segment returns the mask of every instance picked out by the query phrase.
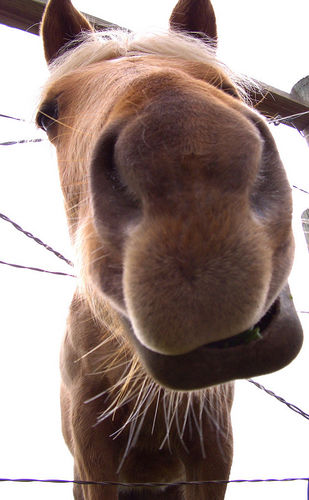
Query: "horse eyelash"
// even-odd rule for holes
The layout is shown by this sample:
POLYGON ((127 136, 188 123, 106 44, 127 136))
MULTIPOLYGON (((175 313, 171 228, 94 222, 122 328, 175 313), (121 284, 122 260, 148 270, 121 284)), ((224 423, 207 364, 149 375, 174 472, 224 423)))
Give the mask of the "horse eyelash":
POLYGON ((50 101, 43 103, 38 112, 35 119, 36 125, 44 131, 48 133, 50 127, 51 127, 55 124, 59 124, 68 129, 77 132, 81 132, 81 131, 69 125, 58 119, 59 115, 58 96, 50 101), (50 124, 44 124, 44 117, 50 120, 50 124))
POLYGON ((47 102, 42 105, 40 110, 38 112, 36 118, 36 122, 39 128, 40 128, 46 132, 47 132, 50 127, 58 120, 58 103, 57 99, 53 99, 52 101, 47 102))
POLYGON ((231 86, 227 86, 223 85, 221 88, 224 92, 233 97, 239 99, 239 94, 235 88, 231 86))

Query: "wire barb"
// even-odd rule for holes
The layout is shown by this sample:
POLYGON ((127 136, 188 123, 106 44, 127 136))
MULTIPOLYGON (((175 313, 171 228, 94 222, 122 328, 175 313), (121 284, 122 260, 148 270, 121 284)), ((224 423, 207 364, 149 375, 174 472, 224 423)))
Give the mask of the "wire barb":
POLYGON ((292 122, 296 119, 309 114, 309 111, 304 111, 306 112, 303 112, 291 115, 284 117, 278 114, 272 119, 268 119, 268 123, 277 126, 281 124, 287 124, 290 122, 292 122))
POLYGON ((8 146, 20 144, 36 143, 41 142, 45 142, 46 140, 41 138, 38 138, 34 139, 27 139, 16 141, 12 141, 2 142, 1 141, 0 146, 8 146))

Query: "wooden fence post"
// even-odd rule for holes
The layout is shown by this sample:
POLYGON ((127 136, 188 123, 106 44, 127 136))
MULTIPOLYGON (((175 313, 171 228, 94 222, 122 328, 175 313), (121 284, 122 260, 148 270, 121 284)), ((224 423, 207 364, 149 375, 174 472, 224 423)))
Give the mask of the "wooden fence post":
MULTIPOLYGON (((297 100, 302 101, 306 104, 309 104, 309 76, 306 76, 295 84, 292 89, 291 96, 296 98, 297 100)), ((303 212, 302 217, 302 224, 305 235, 306 240, 308 249, 309 249, 309 208, 303 212)), ((309 147, 309 126, 308 126, 302 130, 302 132, 307 142, 309 147)), ((308 500, 309 498, 309 482, 308 484, 308 500)))
MULTIPOLYGON (((304 104, 309 105, 309 76, 306 76, 296 83, 293 87, 291 92, 291 96, 296 98, 299 101, 303 101, 304 104)), ((302 131, 307 142, 309 147, 309 126, 308 126, 302 131)))

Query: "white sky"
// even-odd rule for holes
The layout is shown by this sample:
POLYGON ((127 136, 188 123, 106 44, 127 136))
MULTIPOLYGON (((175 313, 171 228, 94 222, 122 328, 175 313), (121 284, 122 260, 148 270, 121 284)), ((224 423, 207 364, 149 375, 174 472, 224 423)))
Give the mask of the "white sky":
MULTIPOLYGON (((2 406, 0 416, 0 477, 72 478, 72 460, 62 441, 58 399, 59 386, 58 353, 74 283, 74 279, 39 274, 0 266, 1 342, 0 366, 2 406)), ((292 3, 284 0, 262 0, 258 2, 213 0, 218 22, 220 42, 220 57, 235 69, 287 91, 301 78, 308 74, 308 36, 309 0, 296 0, 292 3)), ((309 422, 244 381, 237 384, 233 414, 235 445, 235 455, 231 478, 308 477, 309 422)), ((1 147, 2 180, 0 184, 0 210, 67 256, 72 257, 66 226, 53 148, 46 143, 1 147)), ((0 113, 31 119, 40 87, 47 74, 38 37, 0 26, 0 43, 4 50, 3 56, 0 101, 0 113)), ((104 19, 135 29, 145 29, 147 25, 164 27, 176 0, 114 0, 110 2, 98 0, 75 0, 74 6, 104 19)), ((0 260, 70 272, 70 268, 0 220, 1 241, 0 260)), ((280 372, 259 378, 260 382, 309 413, 309 399, 307 386, 309 353, 307 342, 296 361, 280 372)), ((273 130, 291 182, 308 191, 308 146, 297 132, 281 125, 273 130)), ((308 311, 308 255, 300 225, 300 213, 309 206, 308 195, 295 191, 295 211, 297 252, 291 283, 296 309, 308 311)), ((302 483, 230 485, 225 500, 306 499, 306 485, 302 483)), ((6 500, 26 499, 64 500, 72 498, 71 486, 19 484, 0 484, 0 497, 6 500)), ((0 119, 1 141, 28 138, 40 135, 31 125, 0 119)), ((308 315, 302 314, 301 319, 308 332, 308 315)))

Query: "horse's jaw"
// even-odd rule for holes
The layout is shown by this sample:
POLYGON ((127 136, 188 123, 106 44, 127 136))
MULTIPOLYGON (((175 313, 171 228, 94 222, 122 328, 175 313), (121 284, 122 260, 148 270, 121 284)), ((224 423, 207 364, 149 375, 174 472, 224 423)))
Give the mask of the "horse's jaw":
POLYGON ((295 310, 288 285, 286 285, 277 298, 273 305, 256 326, 258 333, 256 337, 243 334, 225 340, 204 345, 188 353, 179 355, 166 355, 155 352, 149 349, 138 340, 128 319, 123 319, 130 340, 136 349, 147 372, 162 386, 176 390, 193 390, 223 383, 236 379, 248 378, 272 372, 281 369, 292 361, 301 349, 303 338, 302 328, 295 310))

